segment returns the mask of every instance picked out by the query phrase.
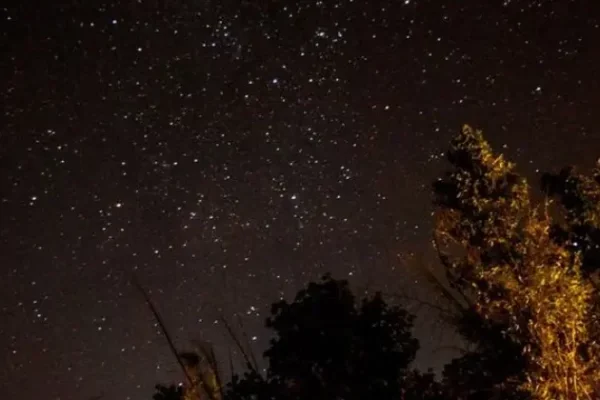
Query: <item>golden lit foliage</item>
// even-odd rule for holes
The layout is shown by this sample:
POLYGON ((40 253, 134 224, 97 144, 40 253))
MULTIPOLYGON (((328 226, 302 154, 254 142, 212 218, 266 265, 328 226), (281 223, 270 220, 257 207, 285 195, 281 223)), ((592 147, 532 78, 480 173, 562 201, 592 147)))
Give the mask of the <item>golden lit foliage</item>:
POLYGON ((185 352, 180 354, 186 370, 186 374, 190 377, 191 382, 186 385, 183 392, 183 400, 221 400, 222 396, 218 369, 213 351, 207 347, 205 343, 195 343, 195 352, 185 352))
POLYGON ((514 172, 514 165, 493 152, 480 131, 464 126, 461 132, 452 142, 449 158, 455 169, 436 184, 436 202, 438 206, 436 232, 438 246, 446 251, 448 275, 454 287, 470 297, 480 315, 500 326, 506 327, 503 334, 522 347, 527 362, 526 381, 522 386, 533 398, 543 400, 597 399, 600 395, 596 384, 600 381, 599 353, 595 344, 590 343, 588 328, 592 301, 592 288, 587 280, 582 278, 580 271, 580 258, 553 239, 551 234, 552 222, 547 213, 548 203, 532 206, 527 181, 514 172))

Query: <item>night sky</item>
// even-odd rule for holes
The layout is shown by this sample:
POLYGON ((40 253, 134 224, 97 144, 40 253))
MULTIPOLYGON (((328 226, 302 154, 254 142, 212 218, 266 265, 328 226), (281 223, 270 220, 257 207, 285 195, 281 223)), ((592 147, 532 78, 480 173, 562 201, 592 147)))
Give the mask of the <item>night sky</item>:
MULTIPOLYGON (((494 147, 516 161, 531 180, 544 170, 569 164, 593 165, 600 152, 600 13, 592 1, 358 1, 277 1, 126 0, 109 2, 47 0, 41 8, 23 1, 1 9, 0 222, 0 388, 6 398, 29 399, 150 399, 154 383, 182 377, 148 308, 129 281, 133 272, 150 292, 179 346, 186 347, 191 339, 210 340, 222 355, 232 346, 218 317, 240 315, 245 331, 259 354, 269 339, 262 325, 270 304, 326 272, 351 281, 353 286, 432 297, 413 265, 431 259, 431 183, 445 168, 443 151, 464 122, 482 128, 494 147)), ((422 312, 416 332, 424 348, 418 365, 437 366, 445 356, 438 348, 454 341, 450 333, 436 334, 436 317, 422 312)))

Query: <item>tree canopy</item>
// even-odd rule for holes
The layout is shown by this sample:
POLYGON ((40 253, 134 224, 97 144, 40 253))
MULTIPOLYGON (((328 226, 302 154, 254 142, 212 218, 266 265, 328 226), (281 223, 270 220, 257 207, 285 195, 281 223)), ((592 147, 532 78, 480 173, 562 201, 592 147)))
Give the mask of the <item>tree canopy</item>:
POLYGON ((265 399, 269 398, 302 399, 417 399, 416 393, 435 392, 434 382, 431 376, 410 370, 409 365, 414 360, 419 344, 411 333, 413 317, 401 308, 388 305, 378 293, 357 303, 346 281, 335 280, 328 275, 319 283, 310 283, 307 288, 299 292, 292 303, 282 301, 274 304, 266 324, 276 334, 265 354, 268 364, 266 377, 262 380, 254 374, 235 379, 226 395, 226 399, 265 399))

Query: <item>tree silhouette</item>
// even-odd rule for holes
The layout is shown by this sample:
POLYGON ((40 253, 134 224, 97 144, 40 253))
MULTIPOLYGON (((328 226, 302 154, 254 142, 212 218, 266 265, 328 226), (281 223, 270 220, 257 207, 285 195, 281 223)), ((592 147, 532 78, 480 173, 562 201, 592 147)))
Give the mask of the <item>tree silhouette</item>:
POLYGON ((413 317, 400 308, 388 306, 379 294, 357 303, 346 281, 334 280, 327 274, 320 283, 310 283, 307 288, 299 292, 292 303, 282 301, 274 304, 266 324, 276 335, 265 355, 269 363, 267 375, 264 379, 252 373, 234 379, 225 397, 229 400, 254 399, 391 399, 418 399, 439 397, 438 387, 431 374, 421 374, 409 369, 418 348, 418 341, 411 336, 413 317))
POLYGON ((155 387, 156 391, 152 398, 155 400, 179 400, 183 399, 183 386, 169 385, 171 386, 156 385, 155 387))

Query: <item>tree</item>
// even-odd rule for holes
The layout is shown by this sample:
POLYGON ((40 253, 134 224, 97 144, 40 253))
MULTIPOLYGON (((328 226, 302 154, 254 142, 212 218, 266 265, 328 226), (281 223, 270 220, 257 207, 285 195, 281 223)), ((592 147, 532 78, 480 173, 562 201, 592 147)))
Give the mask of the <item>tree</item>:
POLYGON ((346 281, 335 280, 326 275, 321 283, 310 283, 307 288, 299 292, 292 303, 282 301, 274 304, 271 311, 272 315, 267 321, 267 326, 275 331, 276 335, 265 354, 269 365, 264 379, 251 372, 240 378, 234 378, 225 397, 229 400, 254 399, 349 399, 422 399, 439 397, 439 388, 430 373, 422 374, 409 369, 418 348, 418 341, 411 336, 413 317, 403 310, 386 304, 379 293, 364 300, 358 305, 346 281))
POLYGON ((590 399, 599 394, 594 387, 599 379, 597 350, 590 345, 589 326, 593 290, 580 273, 581 258, 556 241, 552 232, 553 223, 547 212, 549 204, 532 205, 526 180, 514 171, 515 166, 493 151, 480 132, 466 125, 452 142, 448 157, 453 169, 434 185, 436 212, 436 243, 451 286, 466 300, 467 307, 460 312, 457 321, 459 330, 477 346, 475 350, 452 364, 445 370, 445 382, 456 398, 473 399, 507 398, 564 399, 590 399), (587 354, 583 354, 582 347, 586 348, 587 354))
POLYGON ((184 395, 183 388, 182 386, 170 385, 171 386, 155 385, 156 392, 153 396, 153 400, 182 400, 184 395))

